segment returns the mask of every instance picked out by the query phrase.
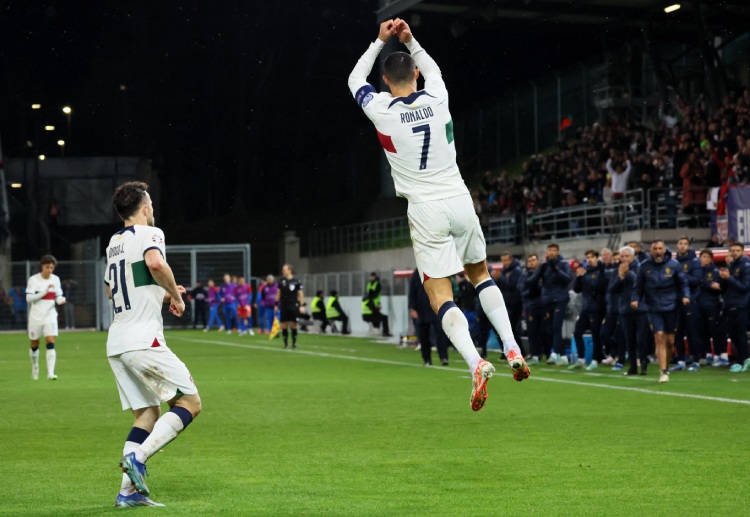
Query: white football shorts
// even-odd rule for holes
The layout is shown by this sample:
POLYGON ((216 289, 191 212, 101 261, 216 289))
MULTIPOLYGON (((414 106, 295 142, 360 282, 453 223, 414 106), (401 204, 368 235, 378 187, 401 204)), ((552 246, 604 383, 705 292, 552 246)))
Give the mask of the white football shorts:
POLYGON ((198 393, 197 389, 190 373, 184 363, 169 349, 165 347, 158 347, 126 352, 117 356, 108 357, 118 388, 123 410, 132 409, 138 409, 155 406, 172 399, 179 393, 187 395, 193 395, 198 393))
POLYGON ((33 318, 29 318, 28 323, 28 333, 30 340, 36 340, 50 336, 54 337, 58 336, 58 324, 56 319, 43 321, 33 318))
POLYGON ((471 196, 467 193, 459 196, 413 204, 409 204, 407 211, 417 267, 423 282, 428 278, 445 278, 461 272, 466 264, 473 264, 481 262, 486 259, 486 245, 478 217, 475 212, 471 196))

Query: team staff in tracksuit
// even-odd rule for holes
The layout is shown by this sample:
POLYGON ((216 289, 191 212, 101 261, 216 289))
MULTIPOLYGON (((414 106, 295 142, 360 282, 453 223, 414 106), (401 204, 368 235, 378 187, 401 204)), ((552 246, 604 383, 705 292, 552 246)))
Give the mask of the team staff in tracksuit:
POLYGON ((522 298, 518 289, 518 281, 522 273, 520 260, 515 259, 507 250, 501 254, 501 262, 503 267, 495 279, 496 283, 501 291, 505 303, 515 340, 519 345, 522 343, 519 328, 522 316, 523 306, 522 298))
POLYGON ((732 260, 728 268, 720 268, 720 282, 724 303, 724 315, 726 320, 728 337, 731 339, 734 352, 734 363, 730 368, 730 372, 735 373, 750 371, 750 359, 748 359, 747 339, 748 313, 748 303, 750 299, 750 261, 744 254, 744 245, 740 243, 733 243, 728 251, 732 260))
POLYGON ((674 345, 674 339, 677 322, 677 314, 679 299, 683 305, 688 305, 690 301, 690 292, 687 277, 679 263, 673 259, 663 240, 657 239, 651 243, 651 257, 641 263, 631 297, 631 307, 636 310, 642 301, 647 304, 648 318, 654 336, 656 347, 656 353, 661 372, 659 383, 669 382, 668 365, 674 345))
POLYGON ((618 325, 619 319, 618 313, 619 301, 618 295, 611 294, 611 286, 620 264, 620 254, 617 250, 612 252, 612 257, 609 264, 605 264, 605 269, 604 273, 607 284, 607 289, 605 297, 605 311, 600 334, 600 338, 604 347, 605 360, 601 363, 614 366, 616 370, 620 370, 624 368, 617 360, 619 343, 624 341, 620 326, 618 325))
POLYGON ((713 340, 713 366, 729 366, 726 334, 720 323, 721 319, 721 309, 722 303, 721 296, 720 273, 713 261, 713 252, 709 249, 705 249, 700 252, 701 276, 701 282, 698 292, 697 300, 693 302, 696 308, 697 317, 699 342, 701 357, 705 357, 707 353, 711 352, 711 343, 713 340))
POLYGON ((611 291, 618 297, 619 325, 625 338, 630 364, 626 375, 638 375, 638 364, 640 364, 640 375, 646 375, 648 362, 647 351, 647 331, 648 321, 645 307, 642 303, 636 308, 631 307, 630 301, 635 284, 639 264, 635 257, 635 250, 628 245, 620 249, 620 264, 614 278, 611 291))
POLYGON ((530 364, 538 364, 543 352, 541 337, 542 337, 542 325, 545 313, 541 295, 541 287, 538 280, 534 280, 533 275, 535 271, 539 266, 539 260, 537 254, 531 254, 527 256, 526 264, 526 268, 522 270, 518 283, 518 289, 522 297, 524 318, 526 323, 527 335, 531 357, 527 363, 530 364))
POLYGON ((425 366, 432 366, 431 351, 434 340, 439 356, 442 365, 448 366, 448 348, 451 343, 439 323, 437 315, 431 308, 429 299, 419 275, 419 271, 415 268, 410 280, 408 296, 408 307, 420 345, 420 351, 425 366), (431 339, 434 334, 435 340, 431 339))
POLYGON ((605 298, 607 286, 607 279, 604 272, 604 264, 599 261, 599 253, 593 249, 585 251, 585 255, 587 263, 586 267, 579 267, 576 271, 576 276, 573 288, 574 292, 582 294, 582 307, 575 325, 573 334, 577 348, 578 358, 577 363, 570 366, 571 369, 579 369, 585 366, 585 346, 583 334, 587 329, 591 331, 593 344, 593 358, 587 370, 594 370, 604 358, 604 352, 600 335, 605 305, 605 298))
POLYGON ((545 337, 550 340, 554 348, 548 359, 548 364, 568 365, 568 360, 564 353, 562 330, 566 315, 567 307, 570 299, 569 288, 572 278, 571 267, 559 252, 559 245, 552 243, 547 246, 545 261, 536 270, 532 276, 533 280, 541 283, 542 295, 542 302, 545 307, 545 337))
POLYGON ((677 242, 677 253, 674 257, 680 264, 689 281, 691 304, 680 306, 677 329, 675 337, 675 350, 677 357, 677 363, 670 371, 686 370, 686 351, 685 338, 687 338, 689 348, 693 361, 689 368, 692 372, 699 368, 699 343, 696 306, 694 301, 697 297, 701 282, 700 262, 695 252, 691 247, 688 237, 682 235, 677 242))

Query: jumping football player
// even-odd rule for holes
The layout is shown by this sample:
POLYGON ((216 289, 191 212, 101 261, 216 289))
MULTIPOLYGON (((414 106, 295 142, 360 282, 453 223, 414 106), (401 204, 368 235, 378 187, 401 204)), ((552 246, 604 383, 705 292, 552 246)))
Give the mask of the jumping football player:
POLYGON ((517 382, 529 377, 529 369, 515 340, 502 294, 487 270, 485 242, 469 191, 462 178, 457 165, 452 121, 448 106, 448 94, 438 66, 413 37, 410 27, 402 19, 383 21, 377 38, 359 60, 348 79, 348 85, 358 104, 375 126, 378 137, 388 159, 397 194, 408 199, 408 215, 417 266, 432 308, 437 314, 446 334, 468 364, 473 377, 473 386, 470 400, 473 411, 481 410, 487 398, 487 381, 495 371, 494 366, 479 356, 470 335, 468 321, 454 302, 450 277, 464 269, 475 288, 484 311, 503 341, 505 355, 517 382), (385 59, 383 80, 391 92, 379 92, 366 81, 373 65, 384 45, 394 34, 410 52, 394 52, 385 59), (425 81, 423 90, 417 90, 417 80, 421 72, 425 81))

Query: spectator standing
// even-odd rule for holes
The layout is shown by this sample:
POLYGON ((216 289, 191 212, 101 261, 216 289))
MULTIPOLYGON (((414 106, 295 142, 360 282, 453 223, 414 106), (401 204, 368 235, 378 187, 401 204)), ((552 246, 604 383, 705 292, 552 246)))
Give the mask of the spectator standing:
POLYGON ((732 262, 720 270, 720 283, 723 296, 724 312, 727 328, 727 334, 732 343, 732 347, 734 352, 733 363, 729 371, 733 373, 747 372, 750 368, 747 345, 748 305, 750 298, 750 261, 744 254, 744 245, 735 241, 731 246, 729 252, 732 262))
POLYGON ((676 260, 672 259, 671 252, 667 250, 663 240, 657 239, 652 242, 651 249, 651 257, 642 263, 636 277, 636 283, 631 296, 631 305, 632 309, 638 309, 641 303, 646 303, 649 321, 655 340, 657 358, 661 372, 659 383, 669 382, 668 364, 674 347, 674 339, 677 323, 677 312, 680 299, 683 305, 688 305, 690 301, 690 293, 688 280, 680 265, 676 260))
POLYGON ((199 280, 189 294, 194 303, 193 330, 197 327, 199 319, 204 329, 207 327, 207 315, 208 311, 207 298, 207 290, 199 280))
POLYGON ((612 156, 606 161, 606 169, 611 178, 612 182, 611 188, 613 199, 617 200, 622 198, 627 190, 628 182, 632 167, 629 159, 625 158, 624 161, 624 165, 622 160, 614 161, 612 156))

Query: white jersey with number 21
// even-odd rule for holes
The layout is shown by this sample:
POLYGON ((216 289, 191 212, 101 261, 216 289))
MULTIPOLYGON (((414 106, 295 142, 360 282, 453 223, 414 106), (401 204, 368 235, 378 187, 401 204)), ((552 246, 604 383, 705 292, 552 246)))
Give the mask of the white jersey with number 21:
POLYGON ((109 287, 112 297, 114 319, 108 333, 107 348, 107 356, 119 355, 125 352, 159 346, 166 347, 163 331, 163 321, 161 313, 165 290, 156 283, 145 262, 145 255, 149 250, 156 249, 166 258, 164 234, 159 228, 149 226, 135 225, 126 227, 111 237, 107 249, 107 268, 105 272, 104 281, 109 287))
POLYGON ((375 126, 380 141, 391 167, 391 172, 397 194, 412 203, 443 199, 469 193, 456 163, 456 152, 453 134, 453 125, 448 105, 448 95, 439 67, 414 38, 406 45, 425 80, 425 88, 406 97, 395 98, 388 92, 377 93, 374 87, 367 82, 367 77, 384 44, 380 39, 374 41, 360 59, 349 77, 348 85, 357 102, 375 126))

